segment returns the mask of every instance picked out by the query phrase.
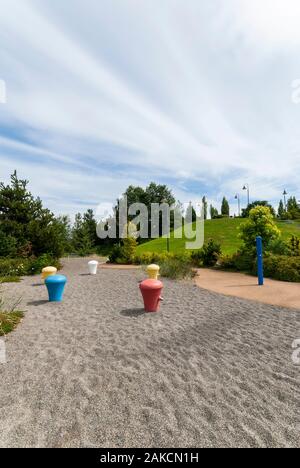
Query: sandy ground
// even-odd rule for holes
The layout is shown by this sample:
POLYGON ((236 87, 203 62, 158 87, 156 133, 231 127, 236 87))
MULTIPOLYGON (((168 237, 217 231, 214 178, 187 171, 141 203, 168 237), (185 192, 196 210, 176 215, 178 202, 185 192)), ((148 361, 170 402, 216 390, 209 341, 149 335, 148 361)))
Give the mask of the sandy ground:
POLYGON ((288 307, 300 310, 300 284, 277 281, 270 279, 265 279, 263 287, 258 286, 258 282, 256 277, 240 273, 219 271, 211 269, 198 269, 198 275, 195 280, 197 285, 208 290, 227 295, 258 301, 264 303, 282 307, 288 307))
POLYGON ((300 447, 300 368, 292 363, 292 342, 300 336, 300 311, 275 307, 216 294, 199 288, 194 283, 165 281, 164 300, 160 314, 144 314, 138 290, 138 281, 143 275, 143 271, 101 269, 96 277, 86 275, 86 260, 69 259, 63 269, 69 280, 63 304, 48 304, 45 287, 39 284, 39 278, 25 278, 22 283, 4 285, 7 295, 22 296, 22 304, 27 311, 21 326, 6 338, 8 363, 0 365, 0 447, 7 447, 135 447, 293 447, 300 447))

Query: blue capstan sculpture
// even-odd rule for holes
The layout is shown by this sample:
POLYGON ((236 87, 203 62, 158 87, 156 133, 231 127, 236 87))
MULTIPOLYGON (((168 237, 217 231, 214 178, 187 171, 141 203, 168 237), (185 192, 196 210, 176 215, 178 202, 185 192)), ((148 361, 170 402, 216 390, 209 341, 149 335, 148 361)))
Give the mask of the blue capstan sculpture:
POLYGON ((67 282, 67 278, 63 275, 53 275, 48 277, 45 281, 46 286, 48 291, 49 299, 50 302, 60 302, 63 300, 63 296, 66 283, 67 282))
POLYGON ((264 285, 263 260, 263 252, 262 237, 258 236, 256 239, 257 259, 258 280, 259 287, 264 285))

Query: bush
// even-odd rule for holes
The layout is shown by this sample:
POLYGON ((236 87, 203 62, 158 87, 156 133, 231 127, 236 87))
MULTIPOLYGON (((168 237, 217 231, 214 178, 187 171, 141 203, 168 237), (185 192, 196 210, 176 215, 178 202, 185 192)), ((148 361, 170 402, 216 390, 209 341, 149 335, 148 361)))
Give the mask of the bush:
POLYGON ((291 250, 288 244, 280 239, 278 239, 271 242, 268 247, 268 252, 272 253, 276 255, 284 255, 288 256, 291 255, 291 250))
POLYGON ((132 238, 128 238, 124 239, 121 246, 117 245, 114 246, 109 256, 109 262, 111 263, 124 264, 131 264, 135 262, 135 255, 137 246, 137 242, 136 239, 132 238))
POLYGON ((255 274, 256 270, 256 258, 252 254, 252 253, 246 250, 241 250, 236 253, 232 255, 221 256, 219 259, 218 265, 221 269, 228 270, 232 270, 250 273, 251 274, 255 274))
POLYGON ((0 230, 0 257, 12 257, 16 256, 17 252, 17 242, 15 238, 9 235, 7 235, 0 230))
POLYGON ((267 255, 264 260, 264 275, 267 277, 283 281, 294 282, 300 282, 300 257, 292 257, 272 255, 267 255))
POLYGON ((192 263, 190 259, 189 260, 182 258, 177 258, 175 257, 164 260, 160 265, 160 276, 165 277, 172 279, 180 279, 191 278, 195 276, 195 271, 194 271, 192 263))
POLYGON ((0 259, 0 276, 3 277, 26 276, 24 275, 28 274, 30 261, 26 259, 0 259))
POLYGON ((255 252, 256 238, 257 236, 261 236, 263 241, 264 248, 268 248, 268 247, 272 241, 276 241, 280 236, 280 231, 275 224, 274 219, 271 212, 269 208, 265 206, 258 206, 252 209, 249 214, 249 219, 243 224, 239 227, 240 233, 240 237, 244 243, 244 248, 252 252, 255 252))
POLYGON ((210 267, 215 266, 221 253, 221 245, 211 239, 210 239, 208 243, 203 246, 199 251, 192 252, 191 257, 193 264, 198 267, 202 266, 206 267, 210 267))
POLYGON ((30 258, 28 267, 27 274, 32 275, 38 274, 41 273, 42 269, 48 266, 52 266, 57 268, 58 270, 61 269, 61 265, 59 261, 55 259, 51 256, 47 254, 44 254, 39 257, 35 259, 31 259, 30 258))
POLYGON ((17 277, 29 275, 39 274, 44 267, 49 266, 53 266, 59 269, 62 267, 58 260, 53 259, 50 255, 44 254, 38 258, 24 259, 0 259, 0 277, 17 277))

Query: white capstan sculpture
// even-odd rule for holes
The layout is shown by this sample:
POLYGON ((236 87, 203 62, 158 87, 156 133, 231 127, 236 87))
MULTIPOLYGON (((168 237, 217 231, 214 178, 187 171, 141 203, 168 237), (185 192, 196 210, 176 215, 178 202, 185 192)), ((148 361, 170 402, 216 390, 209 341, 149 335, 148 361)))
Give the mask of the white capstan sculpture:
POLYGON ((89 262, 88 263, 89 274, 91 275, 96 275, 97 273, 97 271, 99 263, 98 261, 93 260, 89 262))

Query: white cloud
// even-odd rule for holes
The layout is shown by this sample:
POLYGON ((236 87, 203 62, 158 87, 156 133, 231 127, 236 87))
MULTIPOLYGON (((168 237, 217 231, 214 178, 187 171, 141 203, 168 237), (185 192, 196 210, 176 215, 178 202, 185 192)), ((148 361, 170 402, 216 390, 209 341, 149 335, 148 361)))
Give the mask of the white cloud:
POLYGON ((6 106, 0 107, 0 126, 4 128, 0 142, 0 166, 6 178, 14 167, 22 167, 25 176, 50 199, 54 197, 56 211, 75 205, 77 199, 94 201, 91 188, 99 179, 104 184, 96 202, 107 202, 108 195, 114 198, 132 181, 146 183, 152 179, 169 180, 178 194, 188 199, 198 195, 198 191, 207 190, 212 198, 226 191, 235 194, 243 182, 250 181, 254 193, 274 200, 280 196, 281 187, 289 183, 295 188, 299 182, 297 173, 299 156, 298 123, 300 108, 292 105, 290 84, 299 64, 293 48, 300 36, 294 18, 300 8, 294 2, 233 0, 205 2, 172 0, 147 2, 132 0, 98 1, 92 0, 80 1, 0 0, 0 64, 0 77, 6 80, 10 98, 6 106), (54 161, 61 176, 54 186, 52 176, 54 161), (37 180, 41 165, 48 168, 43 176, 44 185, 37 180), (80 178, 80 194, 72 180, 80 178), (24 154, 21 165, 20 153, 24 154))

